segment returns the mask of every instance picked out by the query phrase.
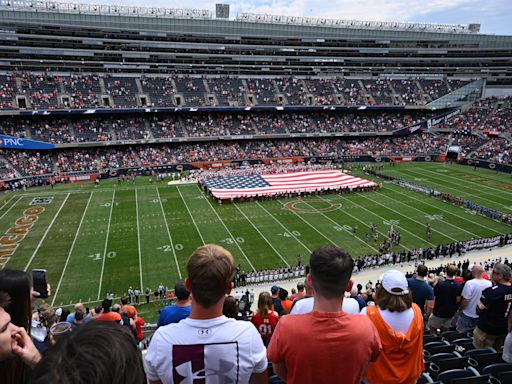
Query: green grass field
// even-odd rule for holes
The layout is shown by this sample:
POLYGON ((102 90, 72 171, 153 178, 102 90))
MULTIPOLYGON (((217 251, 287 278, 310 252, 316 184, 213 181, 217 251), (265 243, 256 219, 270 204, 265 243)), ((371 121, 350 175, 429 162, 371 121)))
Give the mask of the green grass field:
MULTIPOLYGON (((512 232, 512 228, 428 196, 407 190, 387 182, 379 192, 334 195, 221 205, 203 195, 195 184, 169 186, 165 183, 149 185, 148 179, 139 178, 134 186, 130 181, 119 185, 114 181, 104 181, 98 189, 89 183, 57 187, 53 190, 34 189, 14 194, 7 193, 0 196, 0 231, 3 235, 31 204, 35 197, 54 197, 50 204, 39 206, 46 207, 8 262, 7 267, 29 270, 36 268, 47 268, 53 293, 51 302, 58 306, 78 301, 93 302, 103 298, 109 289, 117 296, 125 292, 129 286, 155 289, 162 282, 171 288, 177 279, 186 276, 186 259, 196 247, 204 243, 218 243, 229 249, 245 271, 296 264, 296 255, 301 254, 304 261, 313 248, 325 244, 336 244, 347 249, 356 257, 377 252, 378 245, 371 240, 367 245, 363 238, 371 223, 377 224, 380 240, 392 224, 400 231, 402 242, 395 250, 406 250, 479 237, 485 237, 512 232), (434 231, 431 240, 427 240, 425 225, 430 222, 434 231), (357 237, 352 234, 351 229, 356 223, 358 227, 357 237)), ((383 172, 469 199, 484 206, 512 214, 512 178, 508 175, 456 165, 429 163, 385 165, 383 172)), ((361 176, 361 171, 356 169, 354 173, 361 176)))

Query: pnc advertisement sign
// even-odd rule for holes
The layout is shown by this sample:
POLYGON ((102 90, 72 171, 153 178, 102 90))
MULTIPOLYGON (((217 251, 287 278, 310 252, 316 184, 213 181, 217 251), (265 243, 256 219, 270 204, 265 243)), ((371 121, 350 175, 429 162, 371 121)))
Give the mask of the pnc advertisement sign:
POLYGON ((27 149, 44 150, 53 149, 54 145, 50 143, 42 142, 33 140, 25 139, 3 135, 0 135, 0 148, 21 149, 27 149))

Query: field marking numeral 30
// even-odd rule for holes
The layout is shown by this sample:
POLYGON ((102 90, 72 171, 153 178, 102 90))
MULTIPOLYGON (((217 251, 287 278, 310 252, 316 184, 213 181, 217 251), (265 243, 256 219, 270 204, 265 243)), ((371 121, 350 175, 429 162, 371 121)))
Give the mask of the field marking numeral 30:
POLYGON ((235 241, 238 243, 244 243, 245 241, 246 240, 242 237, 236 237, 234 241, 234 239, 232 238, 227 238, 220 241, 226 244, 231 245, 235 244, 235 241))

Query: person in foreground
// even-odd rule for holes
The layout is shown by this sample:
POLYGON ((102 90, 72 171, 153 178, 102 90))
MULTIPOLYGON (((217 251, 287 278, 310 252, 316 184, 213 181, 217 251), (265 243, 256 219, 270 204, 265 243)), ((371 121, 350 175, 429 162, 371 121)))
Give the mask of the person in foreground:
POLYGON ((382 348, 379 336, 371 321, 365 316, 344 314, 341 309, 345 291, 351 291, 352 285, 350 278, 355 263, 350 255, 343 250, 334 246, 324 246, 315 250, 310 257, 310 272, 307 276, 308 283, 313 287, 314 302, 313 311, 306 314, 285 316, 278 322, 268 348, 268 358, 273 364, 274 372, 287 383, 300 384, 360 383, 368 364, 377 360, 382 348))
POLYGON ((402 384, 415 383, 424 370, 423 349, 423 318, 421 310, 413 301, 407 280, 403 274, 396 270, 391 270, 384 273, 381 284, 377 290, 375 298, 376 306, 366 307, 360 312, 367 315, 378 331, 383 349, 376 362, 371 364, 365 374, 365 379, 372 384, 380 384, 393 383, 402 384))
POLYGON ((251 323, 228 318, 222 315, 225 295, 230 293, 233 287, 234 263, 232 255, 225 249, 215 244, 207 244, 196 249, 189 259, 187 265, 187 277, 185 285, 192 298, 191 315, 177 323, 161 326, 154 334, 145 358, 147 375, 150 383, 191 383, 195 381, 225 383, 267 383, 267 363, 266 352, 261 336, 251 323))
POLYGON ((57 343, 49 349, 41 361, 34 370, 32 384, 62 383, 69 384, 79 384, 83 383, 98 384, 106 383, 115 384, 146 384, 146 379, 141 356, 131 332, 125 327, 113 321, 93 321, 75 328, 72 332, 59 339, 57 343))

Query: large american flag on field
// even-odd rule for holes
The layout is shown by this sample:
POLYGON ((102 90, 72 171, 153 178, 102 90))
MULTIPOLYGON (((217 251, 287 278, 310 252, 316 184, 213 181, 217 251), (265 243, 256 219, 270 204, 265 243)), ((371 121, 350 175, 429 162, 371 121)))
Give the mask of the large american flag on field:
POLYGON ((268 195, 273 195, 283 193, 293 193, 342 188, 359 187, 370 187, 379 185, 371 181, 349 175, 338 170, 329 170, 306 171, 274 174, 258 174, 243 176, 217 177, 204 180, 202 182, 212 194, 215 197, 219 199, 227 199, 245 197, 268 195))

